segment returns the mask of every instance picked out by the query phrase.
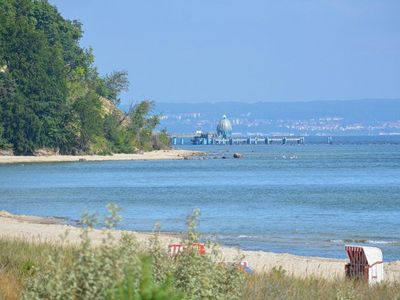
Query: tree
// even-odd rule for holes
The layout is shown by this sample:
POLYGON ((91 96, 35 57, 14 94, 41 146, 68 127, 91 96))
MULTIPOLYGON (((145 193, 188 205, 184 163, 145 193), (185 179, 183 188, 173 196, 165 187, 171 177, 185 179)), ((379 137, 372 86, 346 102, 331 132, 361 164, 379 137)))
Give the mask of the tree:
MULTIPOLYGON (((3 114, 4 104, 6 98, 11 92, 12 94, 11 85, 6 81, 9 80, 4 67, 0 72, 0 117, 1 115, 0 122, 0 149, 3 149, 9 146, 5 137, 4 136, 4 118, 3 114)), ((0 61, 0 65, 2 65, 1 60, 0 61)))
POLYGON ((150 151, 153 147, 151 141, 152 133, 155 128, 159 123, 160 119, 158 115, 150 115, 154 107, 154 102, 150 100, 145 100, 132 107, 128 113, 130 120, 130 124, 128 129, 130 137, 134 139, 137 147, 139 148, 143 148, 150 151))
POLYGON ((153 149, 156 150, 169 149, 170 147, 170 138, 168 134, 166 129, 162 129, 159 133, 156 133, 152 135, 152 139, 153 149))
POLYGON ((76 100, 73 106, 74 113, 79 125, 77 138, 79 149, 84 152, 88 152, 90 149, 90 143, 95 141, 96 137, 102 135, 102 129, 101 104, 98 95, 92 91, 89 91, 85 96, 76 100))
POLYGON ((66 90, 64 66, 60 47, 55 46, 51 48, 44 32, 35 28, 36 20, 30 16, 34 2, 26 0, 7 1, 15 6, 8 6, 7 20, 4 24, 7 30, 2 33, 1 40, 3 44, 1 58, 6 63, 8 79, 2 89, 8 90, 12 89, 14 93, 9 93, 2 98, 4 121, 4 133, 12 143, 17 154, 26 154, 33 153, 34 149, 40 147, 57 147, 60 142, 65 140, 63 135, 62 126, 63 116, 66 112, 64 104, 66 97, 66 90))
POLYGON ((129 87, 128 73, 125 71, 115 71, 108 75, 104 78, 103 88, 102 92, 104 96, 117 106, 119 105, 121 101, 119 97, 122 91, 127 91, 129 87))
POLYGON ((120 101, 119 95, 128 89, 129 82, 127 71, 116 71, 105 77, 101 77, 93 64, 94 58, 92 50, 82 48, 79 43, 83 33, 81 24, 77 21, 64 19, 54 6, 50 5, 47 0, 0 0, 0 148, 10 144, 16 154, 35 154, 36 150, 42 148, 59 149, 62 154, 82 152, 98 153, 121 152, 131 152, 138 148, 152 149, 151 138, 152 132, 159 122, 158 116, 149 115, 154 104, 150 101, 141 102, 124 118, 119 117, 124 114, 116 108, 120 101), (112 104, 103 101, 106 97, 112 104))

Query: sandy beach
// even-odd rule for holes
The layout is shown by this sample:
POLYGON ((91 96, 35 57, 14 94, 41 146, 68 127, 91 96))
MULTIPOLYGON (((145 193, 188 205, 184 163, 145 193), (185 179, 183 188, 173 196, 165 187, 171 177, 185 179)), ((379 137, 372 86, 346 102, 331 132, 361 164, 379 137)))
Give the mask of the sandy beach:
POLYGON ((140 160, 177 160, 184 159, 190 157, 194 155, 199 155, 203 153, 198 151, 180 150, 158 150, 156 151, 146 152, 134 154, 117 154, 101 156, 102 155, 60 155, 38 156, 0 156, 0 164, 27 163, 36 163, 75 162, 90 161, 88 162, 99 161, 117 161, 140 160))
MULTIPOLYGON (((312 257, 299 256, 288 254, 275 253, 260 251, 245 251, 239 250, 241 255, 249 262, 251 268, 258 272, 270 270, 275 267, 282 267, 289 274, 300 277, 314 276, 319 278, 332 279, 344 277, 344 266, 347 262, 346 260, 312 257)), ((4 211, 0 211, 0 237, 10 239, 23 239, 34 242, 36 241, 59 242, 62 235, 68 230, 68 242, 72 243, 79 243, 81 230, 77 227, 61 224, 60 220, 56 218, 46 218, 31 216, 14 215, 4 211)), ((384 263, 385 275, 385 280, 392 281, 400 281, 400 261, 384 263)), ((238 249, 227 247, 222 247, 221 250, 224 261, 233 261, 238 255, 238 249)), ((141 245, 145 245, 152 235, 151 233, 129 232, 133 234, 141 245)), ((167 248, 168 244, 180 240, 177 236, 162 234, 160 238, 161 243, 167 248)), ((91 238, 94 244, 100 243, 105 234, 102 230, 93 230, 91 233, 91 238)), ((116 238, 120 237, 123 231, 116 230, 112 232, 116 238)))

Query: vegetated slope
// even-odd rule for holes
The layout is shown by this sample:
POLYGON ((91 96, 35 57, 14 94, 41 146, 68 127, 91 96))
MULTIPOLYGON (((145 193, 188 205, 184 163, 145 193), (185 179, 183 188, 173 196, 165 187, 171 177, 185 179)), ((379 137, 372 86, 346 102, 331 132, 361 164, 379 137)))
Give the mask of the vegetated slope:
POLYGON ((158 116, 150 116, 153 106, 152 101, 145 101, 132 108, 129 113, 130 123, 124 114, 115 108, 119 103, 119 94, 128 87, 127 73, 122 71, 116 72, 104 77, 99 75, 93 63, 94 59, 91 49, 81 49, 79 42, 83 34, 81 24, 77 21, 65 20, 54 7, 45 0, 1 0, 0 5, 0 149, 10 149, 16 154, 36 154, 38 149, 51 149, 64 154, 91 153, 131 152, 141 149, 149 150, 163 146, 160 141, 167 143, 165 132, 161 139, 153 136, 153 130, 159 121, 158 116))

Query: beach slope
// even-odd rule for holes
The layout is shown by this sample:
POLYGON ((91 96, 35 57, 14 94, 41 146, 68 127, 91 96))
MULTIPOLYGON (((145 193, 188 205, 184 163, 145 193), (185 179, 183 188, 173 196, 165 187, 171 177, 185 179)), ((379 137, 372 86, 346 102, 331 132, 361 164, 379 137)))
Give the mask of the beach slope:
MULTIPOLYGON (((310 257, 300 256, 284 253, 275 253, 260 251, 244 251, 229 247, 221 247, 223 259, 226 261, 234 261, 238 254, 243 255, 244 259, 248 261, 251 268, 258 272, 269 271, 273 268, 277 268, 281 267, 289 274, 302 278, 310 276, 327 279, 344 278, 344 267, 347 261, 345 260, 316 257, 310 257)), ((52 243, 60 241, 60 237, 68 230, 68 242, 73 243, 79 243, 81 230, 77 227, 61 224, 57 218, 44 218, 40 217, 15 215, 2 211, 0 214, 0 238, 13 239, 22 239, 34 242, 41 241, 51 242, 52 243)), ((385 273, 385 279, 389 281, 400 281, 400 261, 384 263, 385 273)), ((145 246, 152 235, 151 233, 130 232, 135 236, 139 243, 145 246)), ((167 249, 168 244, 179 240, 178 236, 164 234, 159 237, 162 244, 167 249)), ((94 230, 91 234, 91 238, 94 244, 101 243, 104 234, 102 230, 94 230)), ((122 231, 114 230, 113 234, 117 238, 121 236, 122 231)))
POLYGON ((155 151, 132 154, 126 154, 100 155, 60 155, 38 156, 0 156, 0 164, 25 163, 38 163, 73 162, 82 162, 89 161, 87 162, 98 161, 118 161, 141 160, 178 160, 187 158, 196 155, 202 154, 203 153, 198 151, 182 150, 177 150, 159 150, 155 151))

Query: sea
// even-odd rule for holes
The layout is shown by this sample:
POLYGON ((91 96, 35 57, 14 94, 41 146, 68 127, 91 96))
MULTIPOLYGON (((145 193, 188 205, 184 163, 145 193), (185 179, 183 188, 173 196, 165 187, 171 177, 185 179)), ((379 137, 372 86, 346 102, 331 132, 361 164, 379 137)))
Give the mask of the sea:
POLYGON ((207 155, 176 161, 120 161, 0 165, 0 210, 6 210, 12 213, 58 217, 64 222, 76 224, 84 212, 105 214, 105 207, 110 201, 120 206, 122 219, 117 228, 148 232, 159 226, 162 232, 181 232, 186 230, 186 219, 194 209, 200 209, 199 229, 204 238, 246 250, 259 250, 310 256, 345 258, 344 245, 349 244, 372 246, 382 248, 385 261, 400 260, 400 136, 380 137, 334 137, 331 144, 326 143, 326 138, 307 138, 304 145, 279 145, 201 146, 181 145, 183 149, 207 151, 207 155), (232 158, 236 151, 244 156, 239 159, 232 158))

